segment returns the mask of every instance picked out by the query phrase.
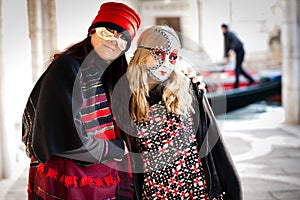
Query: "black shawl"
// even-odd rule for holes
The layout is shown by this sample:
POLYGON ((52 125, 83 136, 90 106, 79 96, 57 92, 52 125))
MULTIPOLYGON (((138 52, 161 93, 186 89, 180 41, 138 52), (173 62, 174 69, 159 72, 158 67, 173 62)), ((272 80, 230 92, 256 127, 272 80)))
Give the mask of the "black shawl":
MULTIPOLYGON (((198 123, 198 127, 196 135, 196 138, 199 145, 198 148, 207 181, 208 181, 209 197, 211 199, 223 196, 224 199, 233 200, 242 200, 242 192, 239 178, 233 162, 229 153, 225 146, 223 139, 218 128, 216 120, 206 96, 202 94, 202 92, 198 90, 196 84, 192 84, 197 97, 197 103, 199 107, 199 116, 195 116, 198 123)), ((143 173, 134 173, 134 183, 137 199, 141 199, 143 181, 143 173)), ((143 167, 143 162, 141 157, 137 154, 131 154, 132 161, 132 165, 135 172, 140 172, 143 167)), ((131 136, 127 136, 127 144, 130 151, 137 152, 132 143, 135 139, 131 136)))

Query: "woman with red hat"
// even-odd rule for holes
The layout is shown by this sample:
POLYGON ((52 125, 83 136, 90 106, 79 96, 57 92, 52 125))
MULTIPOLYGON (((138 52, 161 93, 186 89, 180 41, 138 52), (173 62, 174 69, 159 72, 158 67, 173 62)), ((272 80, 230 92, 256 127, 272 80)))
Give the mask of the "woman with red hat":
POLYGON ((111 109, 112 91, 119 78, 125 74, 127 69, 127 62, 124 54, 127 50, 141 23, 139 15, 130 7, 122 3, 110 2, 101 5, 100 10, 89 28, 87 38, 69 47, 64 51, 55 55, 50 65, 34 86, 25 108, 22 120, 22 140, 26 146, 26 152, 31 159, 28 182, 28 199, 129 199, 133 198, 130 173, 126 173, 126 166, 128 166, 127 149, 124 141, 121 136, 123 134, 116 124, 111 109))

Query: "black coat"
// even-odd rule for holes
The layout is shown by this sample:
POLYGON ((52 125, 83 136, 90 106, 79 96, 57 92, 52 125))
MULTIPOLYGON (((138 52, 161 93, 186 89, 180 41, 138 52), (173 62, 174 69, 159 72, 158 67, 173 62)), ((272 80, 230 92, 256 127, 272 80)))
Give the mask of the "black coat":
MULTIPOLYGON (((217 123, 209 103, 206 97, 201 92, 196 89, 197 88, 194 84, 194 88, 197 94, 197 98, 199 106, 200 115, 198 119, 199 124, 196 136, 198 144, 202 144, 198 148, 205 173, 206 178, 209 191, 209 198, 211 199, 216 198, 221 195, 224 195, 224 199, 233 200, 242 200, 242 192, 239 178, 230 155, 224 144, 223 139, 218 128, 217 123)), ((143 173, 134 173, 134 185, 137 199, 141 199, 143 180, 143 173)), ((143 163, 142 159, 139 155, 135 154, 131 155, 132 161, 132 166, 134 170, 143 169, 143 163)), ((134 149, 133 145, 128 145, 130 152, 134 149)), ((134 141, 131 137, 129 141, 134 141)))
POLYGON ((201 93, 198 92, 199 103, 202 98, 202 106, 200 102, 199 107, 203 111, 200 117, 200 125, 197 132, 197 136, 198 144, 202 143, 200 151, 200 156, 206 155, 201 160, 205 163, 204 168, 205 170, 209 188, 209 197, 212 198, 217 196, 221 193, 224 193, 225 199, 234 200, 238 200, 242 199, 240 180, 228 150, 225 145, 221 134, 218 128, 217 123, 209 103, 205 96, 201 97, 201 93), (215 145, 210 145, 215 143, 215 145), (206 129, 206 132, 203 131, 206 129))
POLYGON ((240 40, 233 32, 229 31, 228 30, 225 34, 224 32, 224 57, 229 57, 228 53, 230 49, 234 50, 237 53, 243 51, 244 51, 243 44, 240 40))

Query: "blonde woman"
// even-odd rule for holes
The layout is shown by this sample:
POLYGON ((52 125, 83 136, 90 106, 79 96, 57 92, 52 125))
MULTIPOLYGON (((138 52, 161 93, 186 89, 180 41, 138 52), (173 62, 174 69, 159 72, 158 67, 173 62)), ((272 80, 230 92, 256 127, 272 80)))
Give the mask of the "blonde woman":
POLYGON ((137 41, 137 48, 129 64, 127 74, 131 95, 129 111, 132 121, 136 125, 137 134, 131 138, 131 144, 128 144, 129 150, 140 154, 140 160, 133 159, 132 165, 135 170, 138 165, 142 166, 143 173, 135 173, 134 184, 138 199, 224 199, 225 195, 230 199, 241 199, 239 180, 233 165, 221 139, 218 139, 217 143, 204 157, 200 156, 200 147, 203 143, 203 139, 208 130, 207 126, 210 120, 205 111, 209 105, 203 106, 201 98, 197 98, 198 90, 196 94, 190 79, 183 74, 178 68, 179 59, 180 41, 175 31, 171 27, 165 26, 151 26, 143 31, 137 41))

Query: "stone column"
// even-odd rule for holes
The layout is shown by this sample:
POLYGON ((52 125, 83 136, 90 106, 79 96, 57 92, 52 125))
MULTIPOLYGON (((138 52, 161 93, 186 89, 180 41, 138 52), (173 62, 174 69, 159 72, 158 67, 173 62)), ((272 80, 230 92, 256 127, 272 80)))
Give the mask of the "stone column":
POLYGON ((57 47, 57 36, 56 13, 55 0, 27 0, 28 16, 29 33, 29 37, 31 41, 32 73, 32 81, 35 82, 39 77, 48 65, 47 61, 49 61, 51 54, 57 47))
POLYGON ((282 34, 281 36, 282 46, 282 95, 283 107, 285 111, 285 123, 292 125, 300 125, 300 48, 299 50, 300 44, 299 40, 300 38, 300 0, 283 0, 282 3, 283 11, 284 17, 283 15, 282 34))
MULTIPOLYGON (((197 43, 199 48, 202 44, 201 43, 201 21, 200 0, 191 0, 189 1, 190 7, 189 5, 191 22, 192 25, 191 30, 192 34, 190 35, 191 39, 197 43)), ((200 51, 200 48, 194 49, 198 51, 200 51)))
POLYGON ((53 51, 57 49, 57 34, 56 29, 57 31, 56 16, 56 11, 55 0, 41 0, 42 20, 42 32, 43 52, 43 56, 44 68, 48 66, 47 62, 50 58, 53 51))
POLYGON ((28 21, 29 37, 31 42, 31 46, 32 78, 32 82, 34 83, 40 75, 43 69, 43 54, 42 33, 42 27, 41 0, 27 0, 28 21))
POLYGON ((5 97, 4 99, 5 93, 5 75, 4 77, 5 72, 5 68, 3 60, 3 45, 2 41, 3 37, 3 26, 2 22, 3 22, 2 4, 2 0, 0 0, 0 76, 1 74, 0 83, 0 179, 5 178, 11 178, 13 174, 14 151, 10 150, 12 144, 10 134, 8 130, 7 129, 7 124, 6 126, 7 120, 5 114, 8 110, 8 109, 10 109, 5 107, 5 97))
MULTIPOLYGON (((3 156, 3 148, 2 150, 3 145, 2 145, 3 143, 4 127, 3 127, 5 123, 4 121, 4 117, 3 104, 4 106, 3 98, 1 98, 3 96, 4 92, 4 86, 3 84, 4 82, 2 77, 0 80, 0 161, 0 179, 4 178, 3 177, 3 161, 4 163, 3 156)), ((1 29, 0 36, 0 74, 3 74, 3 67, 4 69, 3 60, 3 55, 2 36, 2 29, 3 31, 2 24, 2 0, 0 0, 0 31, 1 29)))
POLYGON ((202 47, 203 47, 203 42, 202 33, 203 29, 202 18, 203 15, 201 11, 202 9, 202 0, 197 0, 197 8, 198 14, 197 12, 198 16, 198 29, 199 37, 198 35, 199 41, 199 46, 202 47))

